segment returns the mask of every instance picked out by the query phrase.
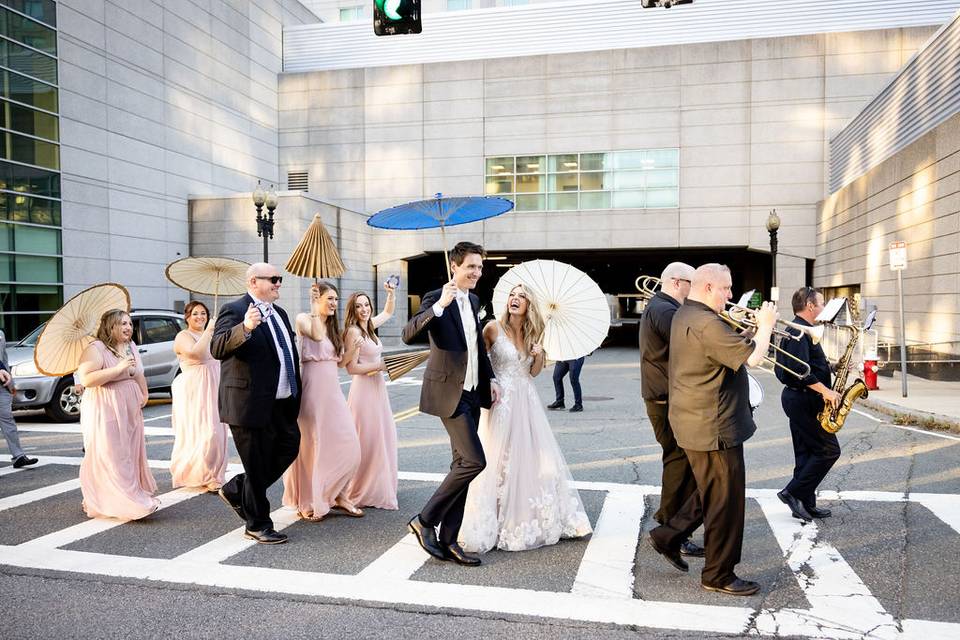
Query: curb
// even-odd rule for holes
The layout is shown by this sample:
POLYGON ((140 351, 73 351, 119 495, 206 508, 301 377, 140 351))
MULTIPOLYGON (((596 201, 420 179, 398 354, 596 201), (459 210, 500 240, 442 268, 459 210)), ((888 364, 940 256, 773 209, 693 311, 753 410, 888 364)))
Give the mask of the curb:
POLYGON ((888 416, 905 415, 916 420, 917 424, 910 424, 910 426, 933 432, 942 431, 948 431, 954 433, 960 433, 960 418, 952 416, 908 408, 886 401, 867 398, 867 399, 860 398, 857 403, 867 408, 888 416), (947 429, 930 429, 923 423, 934 421, 941 424, 946 425, 947 429))

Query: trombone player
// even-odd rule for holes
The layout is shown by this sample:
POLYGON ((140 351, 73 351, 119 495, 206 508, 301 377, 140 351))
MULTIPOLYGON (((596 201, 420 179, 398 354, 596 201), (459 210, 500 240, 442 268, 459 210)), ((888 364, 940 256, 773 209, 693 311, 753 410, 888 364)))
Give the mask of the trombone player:
MULTIPOLYGON (((675 314, 690 292, 695 268, 682 262, 672 262, 663 270, 660 280, 660 290, 650 297, 643 312, 640 324, 641 380, 641 393, 655 437, 662 450, 662 474, 660 506, 652 518, 660 524, 667 522, 687 504, 686 517, 690 524, 703 522, 698 498, 688 502, 689 497, 697 495, 696 482, 685 452, 677 443, 668 418, 668 399, 669 393, 668 362, 671 324, 675 314)), ((704 549, 687 538, 681 544, 680 551, 682 555, 700 557, 704 555, 704 549)), ((654 287, 644 288, 645 296, 652 292, 654 287)))
MULTIPOLYGON (((711 262, 700 266, 693 275, 690 294, 674 316, 671 328, 669 363, 669 420, 678 444, 684 449, 692 469, 701 503, 704 526, 705 561, 700 583, 704 589, 732 595, 752 595, 760 589, 758 583, 739 578, 733 571, 740 560, 744 525, 745 501, 745 476, 743 444, 756 430, 750 406, 746 366, 757 366, 764 360, 777 315, 773 302, 764 302, 754 315, 756 330, 752 340, 740 335, 721 316, 731 295, 732 283, 729 267, 711 262)), ((676 516, 651 531, 649 540, 654 549, 679 570, 688 571, 688 565, 680 555, 681 544, 693 532, 692 525, 676 516)))
MULTIPOLYGON (((817 416, 826 403, 834 407, 841 396, 832 388, 830 366, 821 346, 813 340, 807 332, 789 327, 785 329, 798 337, 781 340, 780 347, 783 351, 810 365, 810 372, 805 376, 791 375, 786 369, 796 371, 796 365, 778 351, 776 375, 785 386, 781 394, 782 407, 789 420, 795 460, 793 477, 784 489, 777 494, 779 499, 790 508, 792 515, 806 523, 815 518, 825 518, 831 515, 830 510, 816 507, 816 489, 840 456, 840 448, 837 436, 821 428, 817 416)), ((811 327, 825 306, 822 293, 811 287, 802 287, 792 295, 792 306, 795 316, 792 323, 811 327)))

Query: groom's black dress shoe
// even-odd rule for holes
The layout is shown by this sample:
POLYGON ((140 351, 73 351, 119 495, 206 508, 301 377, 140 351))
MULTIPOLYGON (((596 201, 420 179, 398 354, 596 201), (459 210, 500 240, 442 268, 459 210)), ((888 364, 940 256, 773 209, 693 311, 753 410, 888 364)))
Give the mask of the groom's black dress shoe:
POLYGON ((285 534, 279 533, 272 528, 257 532, 245 530, 244 535, 247 538, 254 540, 260 544, 281 544, 287 542, 288 538, 285 534))
POLYGON ((421 547, 430 555, 440 560, 447 560, 448 558, 446 553, 437 540, 435 529, 422 523, 418 514, 413 517, 408 523, 408 528, 415 536, 421 547))
POLYGON ((459 564, 467 566, 477 566, 481 564, 481 560, 474 556, 467 555, 458 543, 454 542, 446 546, 445 549, 447 559, 451 560, 459 564))
POLYGON ((821 519, 830 517, 832 513, 830 509, 823 508, 819 508, 815 506, 804 505, 806 510, 813 518, 821 519))
POLYGON ((736 576, 733 581, 721 587, 712 586, 702 583, 702 587, 706 590, 732 595, 745 596, 753 595, 759 591, 760 586, 757 582, 744 580, 736 576))
POLYGON ((801 502, 788 491, 785 489, 777 493, 777 497, 786 505, 790 508, 793 516, 803 521, 804 523, 811 522, 813 518, 801 502))
POLYGON ((689 567, 686 561, 682 559, 679 550, 672 551, 660 546, 660 545, 651 535, 647 539, 652 548, 659 554, 663 556, 673 567, 682 572, 688 572, 689 567))
POLYGON ((217 491, 218 496, 229 506, 231 507, 240 519, 246 521, 246 516, 242 504, 239 500, 236 500, 226 494, 223 488, 222 488, 217 491))
POLYGON ((21 455, 13 461, 12 468, 21 468, 35 464, 38 462, 38 458, 31 458, 25 455, 21 455))
POLYGON ((704 548, 688 539, 681 544, 680 552, 682 556, 697 557, 705 557, 705 552, 704 548))
POLYGON ((547 408, 552 410, 557 409, 561 409, 565 408, 565 404, 562 399, 558 400, 548 405, 547 404, 547 408))

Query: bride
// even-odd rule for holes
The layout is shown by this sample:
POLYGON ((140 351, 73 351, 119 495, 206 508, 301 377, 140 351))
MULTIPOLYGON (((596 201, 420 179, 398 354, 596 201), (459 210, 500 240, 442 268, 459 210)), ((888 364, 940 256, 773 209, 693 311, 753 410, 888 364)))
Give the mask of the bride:
POLYGON ((533 381, 543 368, 545 357, 540 342, 545 327, 531 291, 521 284, 510 291, 503 315, 497 321, 486 324, 483 334, 495 375, 502 390, 500 401, 489 411, 483 411, 478 429, 487 465, 469 486, 460 538, 461 545, 468 551, 485 552, 495 547, 513 552, 554 544, 560 539, 587 536, 592 530, 578 492, 572 486, 572 478, 547 419, 533 381))

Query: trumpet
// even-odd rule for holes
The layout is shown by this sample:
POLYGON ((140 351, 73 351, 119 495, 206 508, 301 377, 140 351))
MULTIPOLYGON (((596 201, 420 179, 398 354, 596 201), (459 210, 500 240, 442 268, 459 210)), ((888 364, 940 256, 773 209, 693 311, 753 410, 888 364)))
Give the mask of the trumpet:
MULTIPOLYGON (((755 311, 732 303, 727 302, 728 309, 719 314, 721 318, 733 327, 742 331, 755 331, 758 326, 755 311)), ((795 362, 801 367, 799 372, 780 362, 775 358, 767 355, 762 356, 764 360, 801 380, 809 375, 811 371, 810 365, 806 362, 778 346, 771 341, 770 346, 774 351, 795 362)), ((795 336, 789 332, 774 328, 774 334, 788 336, 792 339, 799 339, 799 336, 795 336)), ((810 328, 790 322, 778 319, 777 322, 793 327, 805 329, 810 328)), ((824 329, 820 327, 821 337, 824 329)))
MULTIPOLYGON (((808 326, 799 324, 789 321, 778 319, 777 324, 799 331, 799 334, 794 334, 788 331, 774 327, 773 333, 778 336, 795 340, 799 340, 805 335, 809 337, 815 346, 823 340, 825 325, 808 326)), ((757 329, 754 310, 730 302, 726 302, 727 309, 726 314, 749 329, 757 329)))

